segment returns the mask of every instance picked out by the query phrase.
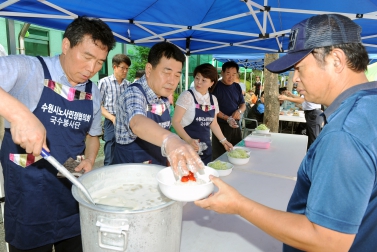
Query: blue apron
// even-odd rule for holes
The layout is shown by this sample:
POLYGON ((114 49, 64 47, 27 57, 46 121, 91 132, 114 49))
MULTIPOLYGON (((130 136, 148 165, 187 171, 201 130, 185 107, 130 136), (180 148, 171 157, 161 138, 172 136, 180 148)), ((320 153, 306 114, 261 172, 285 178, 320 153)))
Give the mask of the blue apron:
MULTIPOLYGON (((160 147, 143 140, 140 138, 136 138, 134 142, 127 144, 122 144, 116 143, 115 146, 113 161, 113 164, 130 163, 149 163, 167 166, 167 158, 162 156, 160 147)), ((147 117, 151 119, 157 123, 163 128, 168 130, 170 129, 171 121, 169 111, 165 104, 149 104, 148 102, 147 117), (154 113, 156 106, 162 106, 164 111, 161 115, 154 113)), ((147 100, 146 94, 140 84, 135 83, 129 86, 134 86, 138 88, 143 94, 147 100)), ((165 101, 167 101, 167 98, 161 98, 165 101)))
MULTIPOLYGON (((73 197, 71 191, 71 182, 66 179, 57 177, 58 171, 41 157, 35 157, 26 153, 24 149, 14 143, 9 129, 6 129, 0 155, 4 176, 6 200, 5 205, 5 240, 18 249, 25 250, 57 242, 69 238, 80 235, 80 225, 78 204, 73 197)), ((47 132, 47 143, 51 153, 60 163, 64 163, 69 157, 75 158, 84 152, 86 135, 90 128, 93 118, 93 104, 91 97, 92 84, 89 80, 84 93, 51 81, 51 77, 46 65, 42 58, 38 57, 43 67, 45 80, 45 86, 37 106, 33 113, 43 124, 47 132)))
POLYGON ((189 125, 183 128, 189 136, 193 139, 198 139, 202 142, 206 143, 208 147, 204 152, 203 150, 203 155, 200 155, 201 159, 205 165, 211 161, 212 157, 212 148, 210 136, 210 125, 214 119, 215 113, 214 105, 211 93, 209 94, 210 98, 210 105, 201 105, 198 103, 192 90, 188 90, 193 96, 196 108, 195 109, 195 116, 193 122, 189 125))

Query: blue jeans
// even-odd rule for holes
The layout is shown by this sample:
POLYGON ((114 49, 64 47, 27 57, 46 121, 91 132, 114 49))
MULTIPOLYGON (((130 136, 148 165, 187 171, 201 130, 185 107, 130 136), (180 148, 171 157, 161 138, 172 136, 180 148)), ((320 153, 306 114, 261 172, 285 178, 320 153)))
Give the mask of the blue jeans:
POLYGON ((105 143, 104 148, 104 152, 105 156, 104 163, 105 166, 109 165, 112 163, 115 145, 115 140, 114 125, 111 120, 109 120, 105 118, 104 125, 104 139, 105 143))

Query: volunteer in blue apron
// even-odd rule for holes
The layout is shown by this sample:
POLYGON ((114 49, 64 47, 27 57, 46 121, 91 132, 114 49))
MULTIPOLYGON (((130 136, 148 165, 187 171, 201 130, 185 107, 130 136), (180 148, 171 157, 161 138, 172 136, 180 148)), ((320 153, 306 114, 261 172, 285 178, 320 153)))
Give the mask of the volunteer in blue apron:
POLYGON ((222 133, 217 121, 216 116, 219 110, 217 99, 208 91, 212 91, 217 82, 217 71, 215 67, 208 63, 206 63, 196 67, 194 70, 194 87, 182 93, 176 103, 175 113, 172 119, 173 126, 180 137, 193 147, 194 150, 199 152, 201 158, 204 164, 208 164, 212 158, 212 148, 210 136, 210 131, 212 130, 227 151, 233 148, 232 144, 228 142, 222 133))
POLYGON ((70 158, 76 159, 78 155, 85 154, 85 159, 76 167, 76 171, 91 171, 99 148, 99 136, 101 132, 100 94, 98 89, 89 79, 99 71, 108 54, 115 44, 115 40, 109 27, 100 20, 79 17, 66 28, 62 44, 62 54, 54 57, 33 57, 21 55, 4 57, 0 57, 0 99, 7 104, 7 108, 0 107, 0 113, 5 119, 5 133, 0 156, 4 174, 5 190, 5 237, 11 252, 26 251, 51 251, 54 245, 56 251, 68 251, 77 252, 82 251, 80 223, 78 204, 74 199, 71 192, 71 183, 66 178, 57 176, 58 171, 39 155, 43 145, 61 164, 70 158), (93 42, 93 37, 98 39, 93 42))
POLYGON ((177 176, 180 170, 185 176, 189 169, 196 173, 196 169, 203 169, 204 166, 196 152, 176 135, 169 131, 171 123, 169 113, 169 102, 167 97, 174 92, 180 80, 183 65, 185 57, 178 47, 168 42, 161 42, 154 45, 151 49, 148 56, 148 62, 145 68, 145 75, 140 78, 137 82, 127 88, 123 94, 119 97, 116 110, 116 143, 114 153, 113 164, 126 163, 152 163, 167 166, 167 158, 177 176))

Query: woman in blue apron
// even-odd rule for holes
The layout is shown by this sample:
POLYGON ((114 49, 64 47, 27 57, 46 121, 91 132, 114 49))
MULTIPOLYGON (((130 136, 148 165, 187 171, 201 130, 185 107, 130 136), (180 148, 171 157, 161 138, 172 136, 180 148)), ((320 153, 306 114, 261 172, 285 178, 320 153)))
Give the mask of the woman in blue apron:
MULTIPOLYGON (((1 149, 1 161, 3 166, 6 198, 5 211, 5 221, 6 239, 12 246, 23 250, 30 249, 53 243, 81 235, 78 205, 71 193, 71 183, 65 178, 57 178, 58 171, 44 159, 26 153, 24 149, 14 143, 9 129, 6 130, 1 149)), ((45 78, 45 84, 40 99, 36 108, 33 112, 46 128, 47 134, 47 144, 52 155, 62 164, 71 157, 75 159, 85 151, 85 139, 93 120, 92 82, 86 84, 85 92, 81 92, 75 89, 56 83, 52 79, 43 58, 38 57, 43 67, 45 78)))
MULTIPOLYGON (((160 147, 150 143, 138 137, 132 143, 126 144, 122 144, 116 143, 114 152, 113 163, 111 164, 130 163, 149 163, 167 166, 167 158, 162 156, 160 147)), ((165 129, 169 130, 170 128, 171 120, 168 107, 166 106, 167 98, 161 98, 165 102, 162 104, 148 104, 147 111, 147 117, 159 124, 165 129)), ((135 83, 129 86, 133 86, 138 88, 143 94, 147 101, 147 95, 139 83, 135 83)))
POLYGON ((211 161, 212 153, 212 148, 210 136, 211 129, 224 146, 227 151, 234 147, 226 139, 222 133, 216 119, 216 115, 218 112, 218 105, 216 97, 209 93, 214 87, 217 82, 217 69, 210 64, 206 63, 196 67, 194 71, 195 80, 194 81, 194 87, 189 90, 182 93, 176 102, 175 113, 172 120, 173 126, 180 137, 192 146, 198 152, 205 165, 211 161))

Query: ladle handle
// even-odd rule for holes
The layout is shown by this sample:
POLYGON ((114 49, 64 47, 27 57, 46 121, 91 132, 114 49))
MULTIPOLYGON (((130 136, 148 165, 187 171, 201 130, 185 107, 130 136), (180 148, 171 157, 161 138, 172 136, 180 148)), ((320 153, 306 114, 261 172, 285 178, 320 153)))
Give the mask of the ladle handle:
POLYGON ((95 204, 92 198, 87 190, 79 180, 73 175, 62 165, 52 156, 51 156, 49 152, 43 148, 42 147, 41 156, 46 160, 52 165, 69 180, 76 186, 80 189, 89 201, 93 204, 95 204))

